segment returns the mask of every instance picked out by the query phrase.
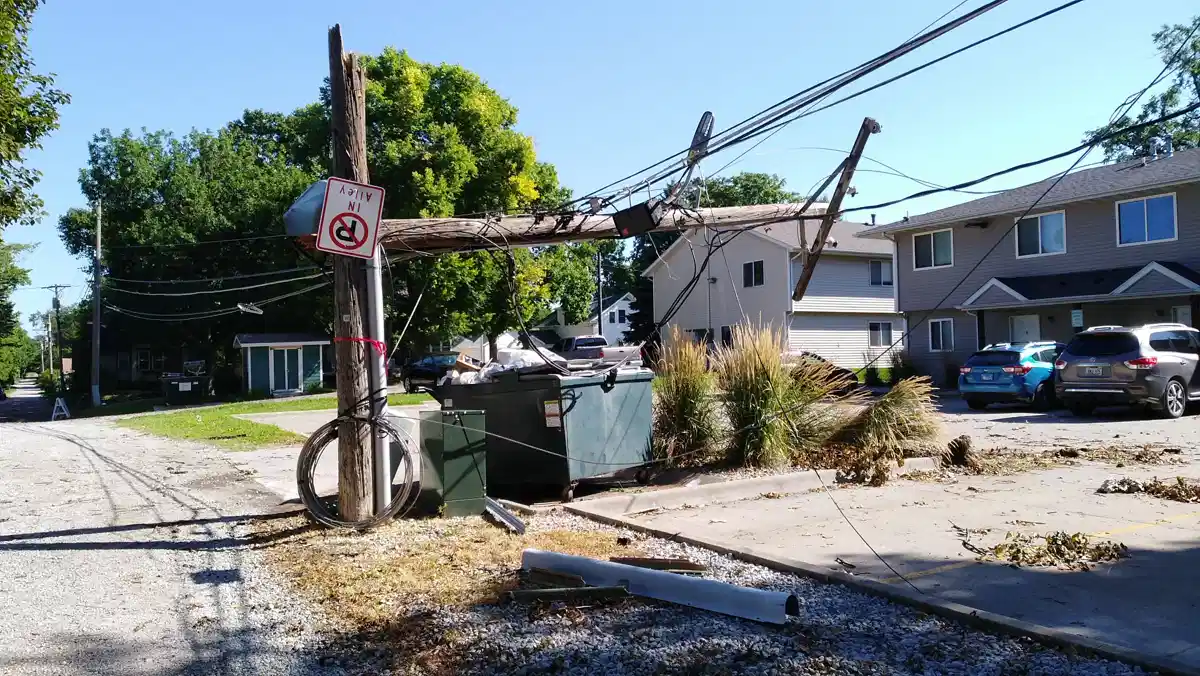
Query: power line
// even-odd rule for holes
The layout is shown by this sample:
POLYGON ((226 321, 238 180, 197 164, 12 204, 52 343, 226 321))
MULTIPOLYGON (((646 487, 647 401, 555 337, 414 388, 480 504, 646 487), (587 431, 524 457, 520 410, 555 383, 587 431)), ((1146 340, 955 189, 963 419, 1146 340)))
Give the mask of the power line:
POLYGON ((129 283, 154 284, 175 284, 208 283, 240 279, 255 278, 295 272, 322 269, 318 266, 312 265, 280 270, 208 278, 165 280, 149 280, 135 279, 106 276, 105 280, 129 283))
MULTIPOLYGON (((238 307, 192 313, 158 313, 140 312, 105 303, 106 307, 111 310, 134 318, 150 321, 187 321, 199 319, 207 319, 242 312, 238 307)), ((273 303, 288 298, 300 295, 330 285, 326 280, 302 289, 252 303, 256 306, 261 306, 273 303)))
POLYGON ((310 275, 271 281, 245 286, 227 288, 209 289, 185 292, 149 292, 130 290, 112 286, 105 286, 106 290, 142 296, 161 297, 181 297, 245 291, 254 289, 312 279, 323 276, 323 271, 310 275))

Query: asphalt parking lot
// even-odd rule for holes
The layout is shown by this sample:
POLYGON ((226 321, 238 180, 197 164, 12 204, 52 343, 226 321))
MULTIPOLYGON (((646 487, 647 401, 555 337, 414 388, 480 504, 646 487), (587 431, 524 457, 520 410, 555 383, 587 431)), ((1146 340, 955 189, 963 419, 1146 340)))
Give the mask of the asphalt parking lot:
POLYGON ((1139 480, 1200 475, 1200 414, 1167 421, 1120 409, 1102 410, 1098 415, 1079 419, 1064 411, 1045 413, 1014 407, 995 407, 982 412, 970 411, 960 399, 942 400, 946 439, 968 433, 980 448, 1037 449, 1104 446, 1178 448, 1171 456, 1180 464, 1123 466, 1081 461, 1069 466, 1005 476, 960 476, 941 482, 894 480, 882 488, 848 487, 831 491, 799 493, 629 515, 633 521, 665 532, 704 537, 732 548, 744 547, 892 584, 916 587, 921 593, 1169 659, 1200 670, 1200 625, 1193 621, 1200 606, 1200 590, 1193 581, 1200 562, 1200 505, 1174 502, 1145 495, 1097 494, 1096 489, 1105 478, 1123 476, 1139 480), (1042 534, 1054 531, 1088 534, 1092 539, 1119 542, 1129 547, 1129 558, 1081 572, 980 561, 962 542, 985 548, 1003 541, 1008 533, 1042 534), (875 556, 864 540, 887 562, 875 556))
POLYGON ((971 411, 957 395, 939 399, 946 440, 965 434, 971 436, 977 448, 1047 448, 1075 444, 1098 444, 1125 445, 1144 444, 1161 445, 1168 444, 1191 448, 1200 448, 1200 408, 1193 407, 1182 419, 1168 420, 1128 407, 1099 408, 1094 415, 1078 417, 1063 409, 1041 412, 1026 406, 1001 404, 993 405, 982 411, 971 411))

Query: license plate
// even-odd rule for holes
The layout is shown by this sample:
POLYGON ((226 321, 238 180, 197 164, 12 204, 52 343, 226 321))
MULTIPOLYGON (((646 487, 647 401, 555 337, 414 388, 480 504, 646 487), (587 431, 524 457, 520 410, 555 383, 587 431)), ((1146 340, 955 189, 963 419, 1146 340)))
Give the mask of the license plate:
POLYGON ((1106 377, 1108 368, 1105 366, 1082 366, 1080 369, 1080 376, 1085 377, 1106 377))
POLYGON ((995 374, 991 373, 981 373, 981 380, 986 381, 991 381, 995 379, 995 374))

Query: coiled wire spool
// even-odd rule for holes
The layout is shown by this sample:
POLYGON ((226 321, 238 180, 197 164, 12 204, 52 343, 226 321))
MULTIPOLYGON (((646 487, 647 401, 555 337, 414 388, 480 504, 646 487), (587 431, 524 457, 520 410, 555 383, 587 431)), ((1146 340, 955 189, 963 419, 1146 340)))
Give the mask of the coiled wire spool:
POLYGON ((300 453, 297 466, 297 482, 299 497, 313 519, 327 527, 364 531, 407 513, 415 503, 414 482, 413 453, 416 449, 416 442, 409 433, 400 429, 385 417, 381 419, 371 419, 350 415, 337 417, 318 429, 308 438, 300 453), (403 481, 400 488, 382 512, 362 521, 349 521, 338 518, 314 490, 314 474, 318 461, 327 446, 338 439, 338 430, 341 424, 348 421, 370 423, 372 435, 380 427, 388 438, 405 449, 401 462, 404 470, 403 481))

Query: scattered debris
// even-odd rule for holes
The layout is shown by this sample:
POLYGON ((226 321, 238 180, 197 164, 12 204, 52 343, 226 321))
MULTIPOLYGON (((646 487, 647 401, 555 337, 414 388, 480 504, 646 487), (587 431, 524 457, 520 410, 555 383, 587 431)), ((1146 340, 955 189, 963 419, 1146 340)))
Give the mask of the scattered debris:
POLYGON ((508 509, 515 512, 530 516, 535 516, 538 514, 538 510, 530 506, 510 500, 504 499, 497 499, 496 502, 508 509))
POLYGON ((1142 485, 1144 492, 1155 497, 1186 503, 1200 503, 1200 482, 1177 476, 1175 482, 1162 482, 1156 478, 1142 485))
POLYGON ((941 455, 941 464, 945 466, 971 468, 976 466, 978 462, 973 451, 971 437, 967 435, 962 435, 949 442, 946 449, 941 455))
POLYGON ((600 586, 626 585, 631 594, 743 618, 783 625, 788 615, 799 614, 799 600, 790 593, 768 591, 740 586, 705 578, 681 575, 584 557, 526 548, 522 557, 522 568, 529 569, 536 567, 580 576, 589 584, 600 586))
POLYGON ((1097 493, 1105 494, 1116 493, 1127 494, 1143 492, 1144 488, 1140 482, 1125 477, 1105 479, 1097 490, 1097 493))
POLYGON ((538 568, 534 568, 528 571, 527 582, 530 586, 555 588, 574 587, 584 587, 586 584, 581 577, 538 568))
POLYGON ((846 568, 852 570, 857 568, 857 566, 846 561, 839 557, 836 557, 835 560, 837 563, 846 568))
POLYGON ((779 499, 783 498, 787 494, 779 492, 770 491, 768 492, 764 492, 759 495, 760 498, 767 499, 779 499))
POLYGON ((980 556, 980 560, 995 560, 1007 563, 1015 567, 1028 566, 1052 566, 1069 570, 1087 571, 1096 563, 1116 560, 1128 557, 1128 549, 1124 544, 1107 541, 1093 543, 1088 535, 1081 533, 1069 534, 1062 530, 1043 535, 1008 532, 1004 541, 987 549, 978 548, 964 540, 963 546, 980 556))
POLYGON ((1070 448, 1063 448, 1056 451, 1055 455, 1059 457, 1070 458, 1076 458, 1080 457, 1080 453, 1078 449, 1070 448))
POLYGON ((963 539, 968 539, 974 535, 984 535, 992 531, 993 529, 986 528, 978 528, 974 529, 961 527, 951 522, 951 529, 955 532, 957 536, 963 539))
POLYGON ((485 497, 485 509, 487 514, 494 519, 496 523, 505 527, 512 532, 522 536, 525 532, 526 528, 524 522, 495 499, 489 497, 485 497))

